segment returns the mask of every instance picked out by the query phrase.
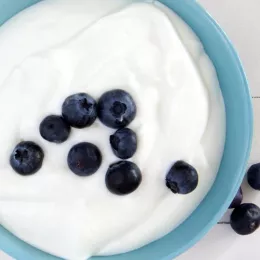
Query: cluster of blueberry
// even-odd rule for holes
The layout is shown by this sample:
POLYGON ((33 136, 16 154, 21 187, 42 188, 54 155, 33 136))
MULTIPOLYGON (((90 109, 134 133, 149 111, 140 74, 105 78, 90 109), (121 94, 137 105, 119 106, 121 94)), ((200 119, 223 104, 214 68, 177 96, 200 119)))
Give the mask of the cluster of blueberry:
MULTIPOLYGON (((62 106, 62 115, 51 115, 46 117, 41 123, 39 128, 42 138, 50 142, 57 143, 65 142, 69 137, 72 127, 80 129, 91 126, 97 118, 105 125, 111 128, 119 129, 110 137, 111 147, 115 155, 123 160, 110 165, 105 178, 107 188, 113 193, 120 195, 128 194, 137 189, 141 182, 142 178, 141 172, 137 165, 132 162, 125 160, 132 157, 137 149, 137 137, 134 131, 125 127, 133 121, 136 115, 136 105, 130 94, 120 89, 116 89, 104 93, 97 103, 92 97, 85 93, 79 93, 68 97, 64 102, 62 106)), ((91 143, 83 142, 75 145, 71 148, 68 154, 67 161, 69 167, 72 172, 79 176, 88 176, 94 174, 99 168, 102 162, 102 155, 98 147, 91 143)), ((44 157, 44 153, 41 147, 35 143, 30 141, 24 141, 15 146, 10 158, 10 163, 13 169, 19 174, 26 176, 36 173, 41 168, 44 157)))
MULTIPOLYGON (((248 235, 254 232, 259 228, 260 224, 260 208, 256 205, 252 203, 245 203, 241 204, 243 199, 243 195, 242 188, 240 188, 232 202, 229 208, 234 209, 232 213, 230 218, 230 222, 231 226, 235 232, 241 235, 248 235)), ((260 163, 251 166, 247 173, 247 181, 250 187, 256 190, 260 191, 260 163)))
MULTIPOLYGON (((136 164, 126 160, 133 156, 137 149, 137 137, 134 131, 125 127, 133 121, 136 115, 136 105, 130 94, 123 90, 117 89, 104 93, 97 103, 92 97, 85 93, 80 93, 69 96, 64 102, 62 106, 62 115, 51 115, 46 117, 41 123, 39 128, 41 136, 47 141, 59 144, 65 142, 69 137, 72 127, 80 129, 91 126, 97 118, 105 125, 111 128, 118 129, 110 138, 111 147, 115 155, 122 160, 110 165, 105 178, 106 186, 112 193, 120 195, 128 194, 137 189, 142 180, 142 175, 140 170, 136 164)), ((70 150, 67 157, 67 162, 69 167, 72 172, 79 176, 88 176, 94 174, 99 168, 102 162, 102 155, 98 147, 92 143, 82 142, 73 146, 70 150)), ((36 173, 41 167, 44 159, 44 153, 40 146, 33 142, 25 141, 18 144, 14 149, 10 157, 10 163, 12 167, 17 173, 25 176, 36 173)), ((194 167, 183 161, 178 161, 171 168, 166 177, 166 185, 173 193, 184 194, 191 193, 198 186, 198 174, 194 167)))

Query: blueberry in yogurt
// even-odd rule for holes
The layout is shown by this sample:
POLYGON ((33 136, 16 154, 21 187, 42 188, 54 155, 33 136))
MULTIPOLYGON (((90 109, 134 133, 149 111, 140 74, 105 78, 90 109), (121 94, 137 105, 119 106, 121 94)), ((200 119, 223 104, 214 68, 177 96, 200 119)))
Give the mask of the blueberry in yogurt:
POLYGON ((97 108, 96 101, 89 95, 85 93, 78 93, 67 97, 62 106, 62 115, 69 125, 76 128, 82 128, 91 126, 93 124, 97 117, 97 108))
POLYGON ((125 127, 131 123, 134 119, 136 115, 136 105, 131 95, 125 91, 120 89, 115 89, 117 90, 112 90, 105 93, 101 96, 98 102, 98 116, 101 122, 105 125, 111 128, 121 128, 125 127))
POLYGON ((110 136, 110 143, 113 151, 116 156, 122 159, 128 159, 132 157, 135 153, 137 149, 137 137, 135 133, 135 132, 128 128, 124 128, 117 130, 114 134, 110 136))
POLYGON ((97 146, 91 143, 86 142, 82 142, 82 143, 77 144, 70 149, 67 159, 67 162, 69 167, 72 172, 79 176, 89 176, 95 173, 99 168, 101 164, 102 160, 102 156, 100 151, 97 146))
POLYGON ((199 180, 198 174, 195 168, 187 163, 183 161, 177 161, 172 167, 168 173, 166 177, 166 185, 173 193, 178 194, 186 194, 190 193, 195 190, 198 184, 198 180, 199 180))
POLYGON ((64 119, 63 117, 55 115, 50 115, 52 116, 48 116, 41 122, 40 127, 40 133, 42 137, 46 140, 50 142, 57 143, 61 143, 67 140, 69 136, 70 132, 70 127, 64 119))
POLYGON ((23 141, 18 144, 14 149, 10 157, 10 164, 14 171, 21 175, 31 175, 35 173, 41 168, 44 157, 44 153, 40 146, 33 142, 29 141, 23 141))
POLYGON ((109 168, 107 171, 105 179, 106 185, 109 191, 117 195, 126 195, 131 193, 136 190, 139 186, 142 180, 142 175, 140 170, 138 166, 132 162, 126 161, 120 161, 118 162, 113 164, 109 166, 109 168))

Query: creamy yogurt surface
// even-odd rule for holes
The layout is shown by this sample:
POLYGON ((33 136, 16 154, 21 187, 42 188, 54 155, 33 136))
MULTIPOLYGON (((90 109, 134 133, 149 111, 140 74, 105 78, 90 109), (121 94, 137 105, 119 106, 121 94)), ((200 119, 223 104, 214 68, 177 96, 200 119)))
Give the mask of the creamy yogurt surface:
POLYGON ((108 255, 130 251, 162 237, 182 223, 196 208, 203 199, 213 184, 221 161, 225 139, 225 109, 215 70, 197 37, 179 17, 163 5, 155 1, 105 0, 46 0, 31 7, 14 17, 0 28, 0 134, 0 223, 21 239, 47 252, 66 259, 77 260, 87 259, 93 255, 108 255), (60 114, 62 104, 66 97, 77 92, 85 92, 98 99, 104 92, 116 88, 124 89, 131 94, 137 105, 137 116, 130 126, 138 135, 138 151, 131 160, 137 164, 142 172, 143 180, 137 190, 126 196, 118 196, 109 192, 105 184, 105 174, 110 164, 119 161, 112 152, 109 142, 109 136, 115 131, 106 127, 97 119, 92 127, 81 130, 73 129, 70 138, 63 144, 52 144, 42 139, 39 133, 39 125, 43 118, 51 114, 60 114), (78 177, 70 171, 67 165, 67 153, 73 145, 84 141, 93 143, 100 148, 103 158, 102 165, 94 175, 84 178, 78 177), (45 157, 42 168, 35 175, 24 177, 15 173, 9 163, 9 157, 15 145, 23 140, 34 141, 42 147, 45 157), (199 175, 199 185, 195 191, 187 195, 175 195, 165 186, 165 177, 170 168, 176 160, 184 160, 196 168, 199 175))

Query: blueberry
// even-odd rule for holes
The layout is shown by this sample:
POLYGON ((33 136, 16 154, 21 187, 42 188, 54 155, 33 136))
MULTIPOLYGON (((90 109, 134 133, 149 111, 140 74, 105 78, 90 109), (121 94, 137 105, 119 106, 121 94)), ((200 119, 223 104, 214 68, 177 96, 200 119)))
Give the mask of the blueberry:
POLYGON ((239 206, 242 202, 243 198, 243 193, 241 187, 240 187, 237 193, 230 206, 229 205, 229 209, 235 208, 239 206))
POLYGON ((89 176, 95 173, 99 168, 101 164, 102 160, 102 156, 100 151, 96 145, 86 142, 82 142, 72 147, 69 152, 67 159, 68 165, 71 171, 75 173, 76 175, 81 176, 89 176))
POLYGON ((260 224, 260 208, 257 206, 253 204, 249 203, 244 203, 246 204, 242 204, 236 208, 234 210, 231 215, 230 222, 231 222, 231 226, 235 232, 241 235, 248 235, 256 231, 258 228, 260 224))
POLYGON ((53 115, 47 117, 41 122, 40 127, 40 133, 42 137, 46 140, 50 142, 59 143, 61 143, 67 140, 69 136, 70 132, 70 127, 66 122, 61 116, 53 115))
POLYGON ((136 115, 136 105, 131 95, 123 90, 117 89, 115 90, 109 91, 103 94, 99 100, 98 105, 98 116, 101 122, 105 125, 111 128, 121 128, 125 127, 131 123, 134 119, 136 115))
POLYGON ((108 190, 113 193, 119 195, 124 195, 129 194, 136 190, 140 184, 142 180, 142 177, 141 172, 137 165, 131 162, 127 161, 120 161, 111 165, 110 166, 106 174, 105 180, 108 190))
POLYGON ((190 193, 195 190, 198 184, 198 180, 199 178, 196 169, 187 163, 183 161, 177 161, 172 167, 168 173, 166 177, 166 186, 174 193, 182 194, 186 194, 190 193))
POLYGON ((254 189, 256 190, 260 190, 260 163, 256 164, 255 164, 250 167, 247 173, 247 177, 249 185, 254 189))
POLYGON ((116 156, 122 159, 128 159, 132 157, 136 151, 137 149, 137 137, 135 133, 131 129, 127 128, 124 128, 117 130, 114 134, 110 136, 110 143, 113 151, 116 156))
POLYGON ((23 141, 18 144, 14 149, 10 157, 10 162, 11 166, 18 174, 26 176, 27 175, 31 175, 35 173, 41 168, 44 157, 44 155, 43 151, 40 146, 39 146, 33 142, 27 141, 23 141))
POLYGON ((69 96, 66 100, 65 100, 62 106, 62 115, 69 125, 76 128, 82 128, 91 126, 93 124, 97 117, 97 107, 96 102, 92 97, 85 93, 80 93, 69 96))

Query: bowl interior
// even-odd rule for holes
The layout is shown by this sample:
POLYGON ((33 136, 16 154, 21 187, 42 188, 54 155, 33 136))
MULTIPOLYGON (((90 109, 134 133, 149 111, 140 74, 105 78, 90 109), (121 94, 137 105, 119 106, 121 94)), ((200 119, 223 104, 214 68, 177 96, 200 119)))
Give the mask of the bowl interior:
MULTIPOLYGON (((249 156, 251 146, 253 122, 252 116, 251 97, 248 88, 246 79, 239 59, 230 42, 220 28, 198 3, 192 0, 161 0, 161 2, 168 6, 178 14, 186 21, 199 37, 216 68, 225 102, 227 121, 227 130, 225 150, 220 169, 216 180, 212 188, 204 200, 189 218, 185 222, 172 232, 163 238, 140 249, 126 254, 108 257, 94 257, 93 260, 141 260, 145 259, 154 260, 170 260, 183 252, 194 244, 207 233, 212 226, 221 218, 237 191, 242 181, 244 174, 247 160, 249 156)), ((32 247, 16 238, 1 226, 0 229, 0 248, 15 258, 21 260, 51 260, 58 259, 32 247)), ((15 14, 26 7, 40 1, 36 0, 1 0, 0 5, 0 25, 15 14)))

